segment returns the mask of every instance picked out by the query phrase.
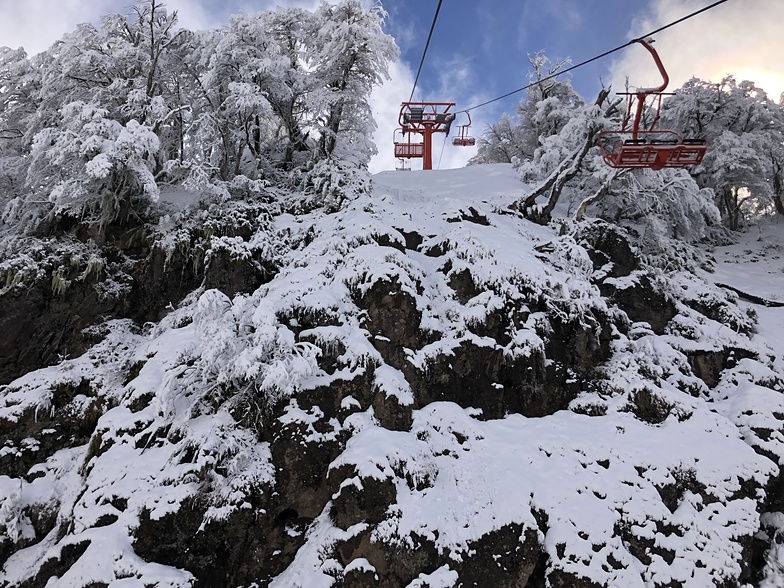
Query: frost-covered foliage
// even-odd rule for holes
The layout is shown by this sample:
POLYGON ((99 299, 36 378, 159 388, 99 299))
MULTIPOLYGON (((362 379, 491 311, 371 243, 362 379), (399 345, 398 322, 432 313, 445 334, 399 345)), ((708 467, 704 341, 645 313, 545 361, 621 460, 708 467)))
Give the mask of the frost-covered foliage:
POLYGON ((592 210, 600 217, 613 220, 619 224, 634 229, 640 236, 638 244, 646 253, 653 255, 664 255, 680 242, 694 243, 706 238, 720 221, 719 212, 713 201, 714 192, 707 188, 700 189, 694 179, 685 170, 671 170, 661 171, 641 170, 635 173, 626 173, 618 176, 614 183, 612 192, 598 202, 592 210))
POLYGON ((784 164, 782 145, 784 138, 784 115, 782 104, 773 102, 763 90, 750 81, 737 82, 731 75, 716 84, 694 78, 686 83, 675 95, 665 101, 662 111, 662 124, 681 130, 688 136, 704 137, 710 146, 704 160, 694 173, 701 187, 711 187, 716 193, 716 202, 728 226, 734 229, 740 226, 748 219, 774 210, 780 214, 784 213, 782 171, 784 164))
POLYGON ((36 135, 31 146, 31 162, 27 174, 27 184, 31 190, 30 197, 43 199, 51 204, 50 217, 67 217, 81 219, 89 224, 98 224, 101 230, 124 214, 128 216, 130 208, 144 213, 144 208, 138 201, 156 202, 159 194, 150 163, 160 146, 158 138, 152 129, 131 118, 125 126, 108 117, 108 111, 95 105, 77 101, 64 106, 57 125, 43 130, 36 135))
MULTIPOLYGON (((69 239, 56 243, 51 240, 44 240, 33 238, 20 238, 18 239, 5 239, 0 247, 0 296, 12 293, 19 294, 44 280, 50 280, 52 292, 55 296, 62 296, 73 282, 93 281, 102 278, 108 262, 94 242, 85 244, 73 239, 69 239)), ((111 297, 111 292, 107 289, 102 292, 111 297)), ((103 287, 109 286, 104 282, 103 287)))
POLYGON ((239 298, 233 302, 223 294, 215 290, 209 290, 199 297, 195 319, 196 329, 201 339, 209 343, 201 353, 201 377, 203 382, 236 389, 248 385, 268 404, 274 404, 284 397, 290 396, 300 388, 302 379, 317 373, 319 349, 309 342, 297 342, 294 332, 280 324, 271 305, 256 300, 239 298))
POLYGON ((697 241, 705 237, 720 220, 719 212, 713 200, 714 192, 708 188, 703 188, 684 170, 665 169, 655 172, 646 169, 620 170, 610 168, 602 161, 595 139, 597 131, 617 126, 616 102, 610 101, 608 92, 602 91, 594 104, 574 108, 559 131, 546 137, 540 137, 540 143, 529 160, 519 164, 521 179, 534 186, 528 196, 520 201, 519 207, 528 218, 548 221, 552 216, 572 214, 580 221, 587 212, 615 223, 637 225, 645 246, 651 251, 667 251, 669 239, 697 241))
POLYGON ((398 55, 397 46, 381 29, 386 14, 378 4, 366 8, 357 0, 325 3, 314 12, 293 7, 235 16, 228 25, 216 30, 196 33, 177 27, 177 12, 169 12, 159 0, 138 2, 128 15, 106 15, 98 28, 84 23, 42 54, 30 58, 22 51, 3 50, 0 68, 0 186, 6 187, 1 202, 5 223, 21 223, 21 230, 52 233, 75 222, 96 226, 101 234, 110 223, 126 226, 146 217, 162 186, 208 187, 241 175, 290 185, 293 177, 311 185, 302 175, 289 173, 327 165, 339 170, 365 169, 375 147, 370 140, 374 124, 368 100, 372 87, 387 76, 387 63, 398 55))

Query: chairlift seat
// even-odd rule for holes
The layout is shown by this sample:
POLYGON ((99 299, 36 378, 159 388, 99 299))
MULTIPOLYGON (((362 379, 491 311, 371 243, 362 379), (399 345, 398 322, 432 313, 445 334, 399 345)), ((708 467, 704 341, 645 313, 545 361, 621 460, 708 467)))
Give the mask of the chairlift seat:
POLYGON ((422 158, 424 155, 424 143, 405 143, 395 142, 394 147, 394 153, 396 158, 422 158))
POLYGON ((423 121, 424 108, 416 107, 410 107, 410 121, 419 122, 423 121))
POLYGON ((638 138, 625 138, 632 133, 626 132, 605 131, 598 133, 597 138, 605 163, 614 168, 647 168, 658 170, 665 168, 680 168, 700 164, 706 151, 706 144, 704 140, 698 139, 684 140, 676 131, 661 131, 638 131, 638 138))
POLYGON ((474 146, 476 143, 476 139, 473 137, 467 136, 469 137, 462 137, 458 136, 453 138, 452 143, 455 146, 474 146))

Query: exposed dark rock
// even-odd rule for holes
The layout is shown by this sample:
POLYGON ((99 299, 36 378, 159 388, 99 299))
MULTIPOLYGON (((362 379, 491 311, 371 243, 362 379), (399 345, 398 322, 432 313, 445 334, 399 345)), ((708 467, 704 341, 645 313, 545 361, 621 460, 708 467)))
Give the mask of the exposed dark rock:
POLYGON ((24 289, 12 290, 0 297, 0 332, 4 333, 0 340, 0 384, 7 383, 24 373, 43 366, 56 363, 64 358, 81 355, 92 342, 81 333, 87 327, 103 321, 106 316, 119 315, 123 306, 114 301, 101 299, 92 282, 76 282, 76 275, 69 274, 72 281, 66 291, 54 293, 51 284, 51 276, 24 289))
POLYGON ((552 331, 545 336, 545 355, 550 360, 547 370, 547 381, 551 389, 562 389, 570 396, 580 387, 584 387, 586 383, 594 378, 596 368, 610 356, 610 344, 612 337, 612 323, 610 317, 595 312, 593 315, 568 321, 564 321, 557 317, 551 319, 552 331))
MULTIPOLYGON (((276 499, 274 508, 280 512, 287 508, 297 512, 299 517, 311 520, 318 516, 338 486, 327 484, 328 466, 342 450, 343 444, 341 438, 316 440, 310 439, 307 424, 296 422, 284 424, 274 424, 270 447, 276 467, 276 499)), ((321 419, 323 426, 328 426, 328 417, 321 419)))
POLYGON ((575 322, 556 326, 546 339, 544 353, 533 348, 527 356, 508 357, 500 346, 480 346, 471 341, 464 341, 448 355, 438 357, 421 373, 405 372, 415 392, 415 402, 419 407, 438 400, 452 401, 465 408, 472 407, 482 409, 482 418, 499 418, 509 413, 518 413, 531 417, 544 416, 565 408, 576 396, 584 382, 592 377, 595 367, 609 355, 610 328, 609 321, 591 325, 575 322))
POLYGON ((456 215, 447 217, 446 221, 450 223, 455 223, 463 221, 471 222, 485 226, 489 226, 490 222, 486 216, 480 213, 473 207, 469 206, 467 210, 468 211, 460 209, 456 215))
POLYGON ((535 529, 525 529, 519 524, 509 524, 487 534, 477 541, 470 543, 468 552, 461 557, 462 562, 457 568, 460 586, 482 588, 488 586, 496 588, 516 588, 526 586, 539 560, 544 557, 535 529))
POLYGON ((408 378, 414 390, 415 402, 419 408, 435 401, 452 401, 465 408, 472 407, 482 410, 482 419, 500 418, 509 412, 519 412, 528 416, 538 416, 556 407, 563 408, 564 398, 548 398, 545 391, 545 370, 543 354, 537 353, 512 361, 504 357, 503 349, 487 346, 479 346, 470 341, 464 341, 447 356, 440 356, 415 378, 408 378))
POLYGON ((277 270, 261 260, 234 256, 230 250, 223 248, 211 252, 204 272, 204 288, 216 288, 231 298, 238 293, 249 293, 254 291, 263 284, 269 281, 277 270))
POLYGON ((405 243, 405 249, 417 251, 423 240, 422 236, 417 233, 413 231, 409 232, 402 229, 397 229, 400 234, 404 237, 405 243))
POLYGON ((709 388, 714 388, 719 382, 720 377, 723 370, 731 368, 735 366, 739 360, 746 358, 752 358, 756 355, 748 350, 735 348, 735 349, 726 348, 718 351, 712 350, 690 350, 685 353, 689 363, 695 375, 701 379, 709 388))
POLYGON ((580 576, 579 577, 559 569, 551 571, 547 576, 548 582, 548 588, 603 588, 603 586, 587 578, 580 576))
POLYGON ((188 294, 200 286, 204 277, 203 257, 205 253, 200 246, 195 246, 191 249, 179 248, 168 250, 157 244, 152 246, 149 256, 137 263, 132 274, 134 278, 133 287, 129 296, 130 303, 126 316, 141 324, 146 322, 160 320, 171 306, 177 304, 188 294))
POLYGON ((135 536, 134 549, 138 555, 146 560, 187 569, 195 576, 199 587, 243 585, 261 577, 280 572, 293 557, 293 553, 303 540, 302 534, 297 535, 285 526, 293 524, 291 519, 274 523, 258 511, 247 509, 236 510, 226 521, 204 521, 204 509, 191 504, 183 504, 177 512, 168 514, 156 520, 152 520, 148 512, 143 510, 135 536), (273 552, 286 549, 286 553, 273 556, 273 552))
POLYGON ((373 403, 374 415, 381 426, 391 430, 406 431, 410 429, 413 421, 413 416, 412 412, 413 406, 409 404, 403 405, 395 395, 388 395, 381 390, 377 390, 373 397, 373 403))
POLYGON ((638 252, 632 247, 626 234, 620 227, 601 221, 595 221, 589 224, 583 223, 579 228, 576 240, 584 245, 593 263, 596 270, 601 270, 602 277, 620 277, 627 276, 640 267, 640 260, 638 252))
POLYGON ((482 292, 482 291, 475 283, 469 269, 462 269, 458 271, 453 271, 449 273, 448 284, 455 292, 457 299, 461 304, 465 304, 470 300, 482 292))
POLYGON ((632 322, 648 322, 656 334, 661 334, 666 325, 676 314, 675 303, 651 279, 645 271, 641 270, 642 264, 638 251, 631 245, 629 237, 622 228, 603 221, 596 221, 591 223, 584 223, 579 226, 575 239, 585 246, 596 271, 594 278, 598 283, 602 294, 612 299, 628 316, 632 322), (619 283, 610 278, 631 277, 619 283))
POLYGON ((360 558, 366 559, 373 567, 380 580, 372 586, 383 588, 397 588, 408 585, 421 574, 430 574, 448 561, 445 554, 439 554, 432 542, 416 534, 410 535, 405 544, 388 544, 372 540, 372 532, 367 530, 344 542, 339 543, 336 547, 336 555, 344 567, 360 558))
POLYGON ((13 447, 17 451, 7 451, 0 455, 0 474, 25 478, 33 465, 41 463, 60 449, 87 444, 101 415, 108 409, 105 399, 96 395, 89 382, 83 379, 76 383, 61 383, 52 390, 49 406, 41 406, 40 410, 30 409, 24 412, 18 421, 6 421, 0 418, 0 438, 6 447, 13 447))
POLYGON ((412 295, 402 289, 396 278, 391 281, 380 280, 375 282, 364 294, 358 302, 359 306, 367 310, 367 321, 365 326, 373 337, 372 342, 389 364, 400 370, 407 361, 404 349, 414 349, 419 347, 421 314, 412 295))
POLYGON ((19 588, 44 588, 52 577, 58 577, 64 575, 68 570, 72 566, 79 560, 90 545, 90 541, 83 541, 76 543, 68 543, 62 546, 60 550, 59 557, 55 557, 48 559, 42 563, 37 574, 29 580, 19 584, 19 588))
POLYGON ((600 285, 601 292, 612 299, 627 315, 632 322, 647 322, 655 334, 662 334, 667 324, 677 313, 674 301, 657 287, 647 274, 640 272, 635 276, 633 281, 626 281, 621 287, 609 282, 605 282, 600 285))
POLYGON ((139 246, 135 238, 128 237, 107 245, 101 250, 105 263, 103 269, 91 270, 78 264, 56 267, 23 288, 10 289, 0 297, 0 329, 5 334, 0 340, 0 384, 9 382, 22 374, 66 358, 80 355, 95 342, 84 330, 112 318, 133 318, 138 324, 161 319, 170 305, 176 304, 202 283, 203 269, 190 252, 165 250, 148 242, 145 246, 139 246), (118 245, 126 245, 128 250, 117 249, 118 245), (129 253, 137 254, 137 258, 127 257, 129 253))
POLYGON ((347 476, 343 470, 336 472, 332 470, 329 477, 346 480, 332 501, 331 517, 336 526, 345 529, 363 521, 369 524, 376 524, 384 519, 388 507, 396 501, 396 489, 392 479, 380 479, 373 477, 347 476))
POLYGON ((374 242, 383 247, 391 247, 403 253, 407 247, 406 243, 402 243, 397 236, 398 235, 387 233, 373 235, 374 242))

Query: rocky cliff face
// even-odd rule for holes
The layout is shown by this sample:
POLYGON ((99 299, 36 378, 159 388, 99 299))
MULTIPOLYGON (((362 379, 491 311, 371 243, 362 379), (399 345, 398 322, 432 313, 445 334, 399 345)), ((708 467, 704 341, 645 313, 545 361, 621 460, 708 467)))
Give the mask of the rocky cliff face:
POLYGON ((637 250, 629 233, 600 221, 540 227, 509 213, 504 195, 456 194, 446 199, 398 189, 382 174, 373 193, 332 214, 289 215, 272 194, 242 194, 220 207, 186 211, 167 220, 173 225, 130 255, 127 294, 101 306, 99 289, 120 274, 106 268, 86 279, 75 265, 63 276, 71 285, 55 296, 49 274, 31 286, 27 297, 12 288, 4 292, 5 325, 18 325, 19 353, 4 349, 7 384, 0 392, 0 586, 322 586, 369 587, 710 586, 767 585, 778 571, 784 419, 781 361, 754 333, 754 317, 738 308, 736 297, 683 269, 665 271, 637 250), (34 315, 35 328, 23 329, 22 313, 34 315), (82 355, 53 362, 63 348, 82 355), (81 328, 99 324, 85 340, 81 328))

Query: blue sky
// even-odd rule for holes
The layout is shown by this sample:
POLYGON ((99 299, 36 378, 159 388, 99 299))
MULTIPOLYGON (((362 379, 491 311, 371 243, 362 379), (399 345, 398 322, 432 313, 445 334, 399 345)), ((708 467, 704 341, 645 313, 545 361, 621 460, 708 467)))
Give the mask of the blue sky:
MULTIPOLYGON (((439 89, 441 76, 455 71, 456 85, 461 82, 473 92, 494 97, 527 84, 530 68, 527 57, 541 50, 553 60, 571 58, 577 62, 626 42, 632 20, 644 3, 626 0, 553 0, 546 2, 539 0, 506 1, 490 0, 444 0, 421 78, 421 90, 425 93, 439 89), (461 73, 469 79, 460 80, 461 73)), ((388 2, 389 30, 397 38, 403 60, 417 67, 438 1, 397 0, 388 2)), ((610 59, 591 67, 577 70, 573 75, 573 82, 580 92, 593 94, 599 87, 598 75, 608 76, 610 59)), ((518 95, 503 102, 511 107, 520 100, 518 95)))
MULTIPOLYGON (((543 50, 552 60, 570 58, 577 64, 712 3, 711 0, 444 0, 418 86, 417 99, 457 102, 457 109, 466 108, 528 84, 528 55, 543 50)), ((676 88, 692 76, 717 81, 729 72, 741 79, 753 79, 776 100, 784 88, 780 59, 784 52, 784 37, 779 30, 784 18, 784 0, 728 0, 725 4, 657 35, 657 46, 672 79, 671 88, 676 88)), ((401 101, 408 99, 438 0, 383 0, 389 15, 387 29, 401 47, 401 60, 390 68, 392 79, 374 93, 373 101, 378 129, 375 140, 380 152, 371 165, 373 172, 394 167, 391 141, 401 101)), ((0 0, 0 45, 23 46, 31 53, 41 51, 82 21, 96 22, 103 13, 127 11, 134 0, 0 0)), ((592 100, 600 87, 600 78, 620 90, 627 74, 633 86, 655 85, 659 78, 647 52, 635 45, 571 73, 573 85, 586 100, 592 100)), ((319 0, 164 0, 169 9, 177 9, 182 27, 193 29, 214 28, 226 23, 231 13, 260 11, 278 5, 315 9, 319 0)), ((476 135, 505 112, 512 112, 523 94, 519 94, 472 112, 476 135)), ((444 167, 462 166, 472 153, 470 148, 456 148, 447 143, 442 152, 433 156, 444 167)))

